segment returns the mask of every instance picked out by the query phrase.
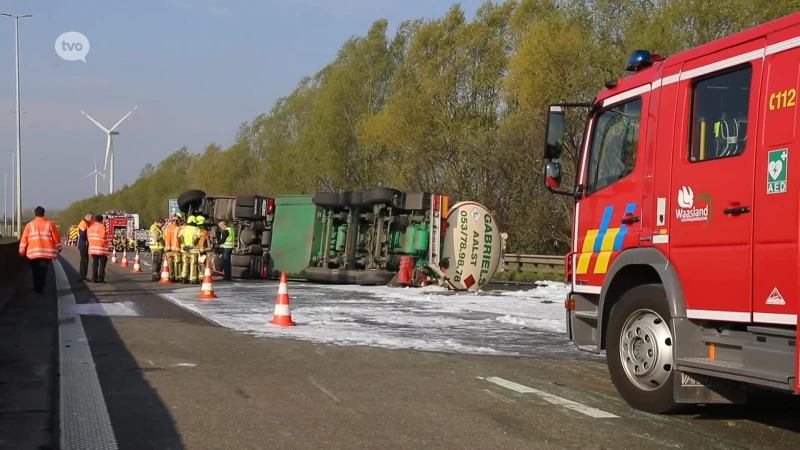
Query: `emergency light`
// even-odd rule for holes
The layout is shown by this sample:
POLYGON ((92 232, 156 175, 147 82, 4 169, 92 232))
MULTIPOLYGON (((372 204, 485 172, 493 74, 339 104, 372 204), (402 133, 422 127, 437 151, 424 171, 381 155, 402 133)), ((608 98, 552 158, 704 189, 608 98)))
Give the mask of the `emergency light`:
POLYGON ((647 50, 634 50, 629 57, 625 70, 631 72, 637 72, 651 66, 656 62, 660 62, 664 60, 660 55, 654 54, 647 50))

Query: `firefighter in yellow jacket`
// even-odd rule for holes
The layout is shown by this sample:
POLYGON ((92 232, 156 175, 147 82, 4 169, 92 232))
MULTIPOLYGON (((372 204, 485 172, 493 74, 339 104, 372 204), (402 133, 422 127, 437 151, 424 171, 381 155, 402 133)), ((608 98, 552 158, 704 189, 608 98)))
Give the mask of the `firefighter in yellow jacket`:
POLYGON ((186 225, 180 233, 179 238, 182 254, 182 264, 181 279, 184 284, 199 284, 199 277, 197 264, 199 255, 198 244, 200 237, 199 230, 196 225, 196 216, 189 216, 186 221, 186 225))

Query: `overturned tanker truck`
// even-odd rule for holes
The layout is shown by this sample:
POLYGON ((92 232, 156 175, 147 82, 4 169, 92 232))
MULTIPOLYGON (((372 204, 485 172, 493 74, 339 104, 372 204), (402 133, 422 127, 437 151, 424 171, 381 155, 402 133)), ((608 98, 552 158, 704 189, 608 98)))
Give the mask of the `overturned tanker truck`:
POLYGON ((285 271, 290 277, 320 283, 355 284, 366 286, 384 285, 416 287, 437 284, 455 290, 477 291, 485 286, 498 271, 502 271, 507 234, 501 232, 493 215, 483 205, 473 202, 461 202, 450 206, 450 197, 428 192, 406 192, 386 187, 376 187, 365 191, 319 192, 313 195, 275 196, 275 213, 269 257, 270 276, 274 277, 285 271))

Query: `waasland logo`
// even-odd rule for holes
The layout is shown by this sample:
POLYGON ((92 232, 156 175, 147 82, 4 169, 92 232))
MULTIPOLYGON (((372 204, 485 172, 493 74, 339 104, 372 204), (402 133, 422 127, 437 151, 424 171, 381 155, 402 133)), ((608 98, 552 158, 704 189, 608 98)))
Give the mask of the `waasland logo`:
POLYGON ((706 222, 706 227, 711 220, 712 204, 712 198, 706 193, 702 193, 697 196, 697 203, 696 205, 694 193, 691 187, 683 186, 678 192, 678 204, 679 208, 676 211, 676 217, 679 221, 684 223, 691 222, 706 222))

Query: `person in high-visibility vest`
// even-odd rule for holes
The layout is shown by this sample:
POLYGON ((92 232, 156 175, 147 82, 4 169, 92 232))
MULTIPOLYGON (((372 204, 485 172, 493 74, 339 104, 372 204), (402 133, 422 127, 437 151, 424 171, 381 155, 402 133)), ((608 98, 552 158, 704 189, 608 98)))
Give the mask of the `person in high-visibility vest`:
POLYGON ((174 269, 175 271, 175 256, 179 249, 179 244, 177 238, 177 233, 179 225, 179 218, 177 214, 169 219, 169 224, 164 228, 165 250, 165 256, 167 259, 167 263, 170 268, 170 274, 171 278, 175 278, 174 269))
POLYGON ((62 243, 56 224, 44 217, 45 211, 43 207, 39 206, 34 209, 35 219, 26 225, 21 237, 18 251, 21 256, 28 258, 32 272, 34 291, 39 294, 43 293, 49 268, 53 260, 57 259, 58 255, 62 250, 62 243))
POLYGON ((159 281, 160 277, 164 254, 165 239, 162 227, 164 223, 164 218, 158 218, 151 226, 149 230, 150 240, 149 246, 152 257, 152 281, 159 281))
POLYGON ((94 216, 93 212, 88 212, 78 225, 76 230, 78 235, 76 243, 80 253, 79 278, 78 282, 85 282, 87 279, 89 263, 89 255, 88 232, 89 227, 93 224, 94 216))
POLYGON ((171 273, 174 281, 177 281, 181 279, 182 267, 182 258, 181 239, 182 233, 186 226, 186 218, 183 212, 177 212, 176 215, 178 218, 177 222, 178 226, 177 233, 176 231, 175 250, 174 267, 171 267, 171 273))
POLYGON ((186 225, 180 234, 179 239, 181 243, 182 257, 182 264, 181 279, 184 284, 199 284, 199 275, 197 269, 197 265, 199 253, 197 245, 199 240, 199 231, 196 225, 196 220, 195 216, 189 216, 186 221, 186 225))
POLYGON ((92 282, 97 283, 105 283, 105 271, 110 251, 107 236, 107 232, 104 224, 102 215, 98 214, 94 216, 94 220, 88 230, 87 237, 88 237, 89 253, 92 257, 92 282))
POLYGON ((226 221, 220 221, 218 227, 222 230, 220 238, 221 243, 220 246, 222 253, 223 266, 224 276, 223 281, 232 281, 232 253, 236 246, 236 235, 235 230, 231 227, 229 227, 226 221))
POLYGON ((205 257, 207 257, 207 251, 209 250, 208 227, 205 217, 201 216, 196 216, 196 222, 198 230, 198 237, 199 237, 197 246, 198 250, 198 277, 200 278, 204 272, 205 262, 205 257))

